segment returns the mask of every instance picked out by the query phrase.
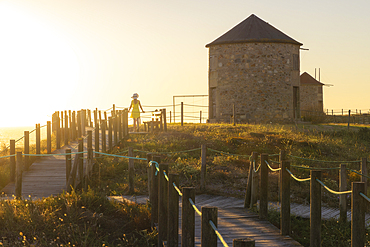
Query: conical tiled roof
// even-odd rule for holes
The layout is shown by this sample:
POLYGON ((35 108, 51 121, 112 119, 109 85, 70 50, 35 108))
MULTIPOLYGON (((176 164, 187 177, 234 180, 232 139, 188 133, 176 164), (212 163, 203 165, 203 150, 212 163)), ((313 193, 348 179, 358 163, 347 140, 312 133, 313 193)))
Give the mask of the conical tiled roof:
POLYGON ((301 73, 300 80, 300 84, 303 85, 326 85, 322 83, 313 78, 313 77, 306 72, 305 71, 302 75, 301 73))
POLYGON ((252 15, 227 32, 219 38, 208 44, 205 46, 208 47, 214 45, 224 44, 239 43, 261 42, 266 43, 289 43, 301 46, 302 44, 291 38, 282 32, 256 16, 257 15, 252 14, 252 15))

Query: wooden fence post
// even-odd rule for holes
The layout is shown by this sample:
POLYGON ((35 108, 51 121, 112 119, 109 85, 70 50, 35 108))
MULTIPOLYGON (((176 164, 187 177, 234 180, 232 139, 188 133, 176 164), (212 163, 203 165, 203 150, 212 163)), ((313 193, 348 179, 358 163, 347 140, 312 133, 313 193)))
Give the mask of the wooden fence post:
POLYGON ((86 110, 81 110, 81 134, 84 135, 86 134, 85 127, 86 129, 86 110))
POLYGON ((125 131, 124 135, 126 138, 129 134, 128 125, 128 110, 126 107, 124 110, 124 133, 125 131))
POLYGON ((201 146, 201 182, 200 187, 201 191, 205 191, 206 189, 206 182, 205 184, 206 176, 206 146, 207 145, 203 144, 201 146))
MULTIPOLYGON (((345 194, 341 194, 343 195, 339 195, 339 203, 340 213, 339 220, 342 222, 346 222, 347 220, 347 195, 345 194)), ((340 165, 339 180, 339 187, 340 191, 346 191, 347 189, 347 179, 346 164, 342 164, 340 165)))
POLYGON ((64 118, 65 122, 64 135, 64 145, 68 145, 69 141, 69 125, 68 127, 69 121, 69 116, 67 115, 67 111, 65 111, 65 120, 64 118))
POLYGON ((122 111, 120 111, 122 110, 118 111, 117 120, 117 127, 118 135, 118 139, 117 143, 121 141, 122 139, 122 133, 123 135, 122 131, 123 127, 122 129, 122 111))
POLYGON ((76 112, 74 111, 72 112, 71 127, 72 129, 71 134, 71 138, 72 140, 76 140, 77 136, 76 123, 76 112))
MULTIPOLYGON (((24 131, 24 149, 23 153, 26 155, 29 154, 29 131, 24 131)), ((24 169, 28 169, 29 167, 29 156, 25 156, 24 159, 24 169)))
POLYGON ((92 130, 88 130, 87 133, 87 149, 93 148, 92 147, 92 130))
POLYGON ((149 166, 150 162, 153 158, 153 157, 152 153, 148 153, 146 154, 147 160, 147 168, 148 184, 148 188, 149 200, 150 202, 154 201, 152 199, 152 168, 149 166))
POLYGON ((202 111, 200 111, 200 123, 202 123, 202 111))
MULTIPOLYGON (((78 160, 78 174, 80 183, 83 189, 83 185, 84 165, 84 161, 83 159, 84 155, 82 154, 78 154, 78 157, 76 157, 78 160)), ((83 152, 83 138, 79 138, 78 143, 78 152, 83 152)))
POLYGON ((17 152, 16 167, 15 187, 15 195, 17 199, 20 199, 22 196, 22 175, 23 167, 22 156, 22 152, 17 152))
POLYGON ((85 176, 84 187, 87 192, 88 189, 89 184, 90 186, 90 179, 92 170, 93 162, 93 150, 92 148, 88 148, 87 159, 85 171, 85 176))
POLYGON ((66 185, 68 189, 68 184, 69 180, 68 182, 71 172, 72 161, 71 158, 71 149, 66 149, 65 152, 66 153, 68 154, 65 156, 66 162, 66 185))
POLYGON ((72 141, 73 141, 73 140, 72 131, 73 133, 72 126, 73 128, 72 123, 72 111, 70 110, 68 110, 69 120, 69 140, 72 141))
POLYGON ((47 121, 47 154, 51 154, 51 121, 47 121))
POLYGON ((164 174, 164 171, 167 175, 169 166, 168 164, 160 164, 159 167, 160 170, 158 174, 159 178, 159 182, 158 186, 159 188, 158 203, 158 230, 159 228, 158 237, 158 246, 162 246, 164 241, 166 241, 168 232, 167 233, 168 219, 168 182, 164 174))
POLYGON ((112 142, 112 127, 113 129, 112 117, 109 117, 108 123, 109 121, 108 137, 108 144, 109 150, 112 150, 113 147, 112 142))
POLYGON ((81 137, 82 135, 82 130, 81 117, 81 113, 82 115, 81 111, 78 111, 77 114, 77 135, 76 137, 77 139, 81 137))
POLYGON ((41 152, 41 148, 40 144, 41 140, 40 125, 41 124, 36 124, 36 154, 40 154, 41 152))
POLYGON ((159 130, 162 131, 163 131, 163 114, 162 109, 160 109, 159 124, 159 130))
MULTIPOLYGON (((158 222, 158 175, 156 167, 154 163, 153 162, 152 169, 152 183, 151 190, 153 202, 152 200, 151 204, 151 208, 152 212, 151 211, 152 223, 152 228, 156 222, 157 224, 158 222)), ((153 161, 155 161, 159 164, 161 159, 160 156, 153 156, 153 161)))
POLYGON ((260 197, 259 214, 259 218, 262 219, 267 219, 268 215, 268 177, 269 169, 264 161, 268 161, 268 154, 261 154, 260 183, 260 197))
POLYGON ((367 177, 364 177, 367 176, 368 176, 367 170, 368 172, 367 165, 367 158, 365 157, 366 158, 362 158, 361 163, 361 174, 365 175, 365 176, 361 176, 361 182, 363 182, 365 187, 364 190, 365 188, 364 194, 367 195, 367 177))
POLYGON ((290 169, 290 163, 287 159, 285 150, 281 150, 279 158, 281 171, 280 169, 280 199, 281 204, 280 211, 280 231, 281 235, 290 235, 291 231, 290 232, 291 227, 290 212, 290 175, 286 169, 290 169))
POLYGON ((114 118, 113 117, 113 122, 114 138, 114 145, 117 145, 118 141, 118 117, 116 114, 114 118))
POLYGON ((102 135, 101 140, 102 138, 102 152, 105 153, 106 153, 106 120, 102 120, 101 125, 101 129, 102 135))
POLYGON ((351 110, 349 110, 348 113, 348 121, 347 130, 349 130, 350 124, 350 120, 351 110))
MULTIPOLYGON (((11 156, 9 160, 10 164, 10 180, 11 182, 15 181, 16 171, 16 158, 15 156, 11 156)), ((14 155, 15 153, 15 140, 10 140, 10 155, 14 155)))
POLYGON ((59 115, 57 115, 56 118, 56 149, 60 149, 61 140, 61 136, 60 121, 59 115))
POLYGON ((359 194, 365 192, 365 184, 362 182, 352 182, 352 191, 351 210, 352 214, 351 223, 351 246, 354 247, 360 247, 364 246, 365 242, 365 202, 363 197, 359 194))
POLYGON ((322 188, 320 183, 315 180, 317 179, 321 180, 322 172, 319 170, 311 170, 310 173, 311 178, 310 183, 310 246, 313 247, 321 246, 321 192, 322 188))
POLYGON ((167 228, 168 232, 167 237, 167 246, 170 247, 178 247, 178 231, 179 209, 179 195, 174 186, 173 187, 173 183, 177 185, 178 187, 179 175, 177 174, 169 174, 168 193, 168 199, 169 197, 168 206, 168 224, 167 228))
POLYGON ((181 189, 183 194, 182 199, 182 211, 181 216, 182 214, 181 226, 182 230, 181 239, 182 246, 194 246, 195 242, 195 212, 189 200, 190 197, 195 204, 195 188, 191 187, 185 187, 181 189))
POLYGON ((233 239, 233 247, 255 247, 255 240, 254 240, 250 238, 245 238, 243 239, 233 239))
MULTIPOLYGON (((134 169, 134 160, 130 158, 128 163, 128 171, 129 189, 129 194, 133 194, 134 192, 134 178, 135 174, 134 169)), ((129 157, 133 157, 133 147, 128 147, 128 155, 129 157)))
POLYGON ((184 110, 183 107, 183 102, 181 102, 181 126, 183 126, 184 110))
POLYGON ((167 132, 167 124, 166 109, 164 108, 162 109, 163 119, 163 124, 164 132, 167 132))
MULTIPOLYGON (((99 123, 97 120, 95 123, 95 144, 94 148, 95 152, 99 152, 100 150, 100 136, 99 123)), ((95 157, 99 157, 99 154, 97 153, 95 153, 95 157)))
POLYGON ((256 152, 252 152, 250 159, 249 173, 247 181, 246 192, 244 202, 244 208, 250 207, 251 206, 252 190, 252 178, 254 173, 253 168, 253 164, 255 160, 256 160, 258 155, 256 152))
MULTIPOLYGON (((252 176, 252 180, 251 195, 251 201, 250 208, 251 208, 257 203, 258 195, 259 195, 258 193, 259 179, 258 172, 261 172, 259 169, 256 173, 253 168, 252 176)), ((258 169, 257 166, 258 155, 256 155, 256 160, 255 158, 254 163, 255 169, 258 169)))
POLYGON ((210 224, 211 220, 217 228, 218 207, 213 207, 203 206, 201 209, 202 213, 201 218, 201 246, 204 247, 217 247, 217 236, 210 224))

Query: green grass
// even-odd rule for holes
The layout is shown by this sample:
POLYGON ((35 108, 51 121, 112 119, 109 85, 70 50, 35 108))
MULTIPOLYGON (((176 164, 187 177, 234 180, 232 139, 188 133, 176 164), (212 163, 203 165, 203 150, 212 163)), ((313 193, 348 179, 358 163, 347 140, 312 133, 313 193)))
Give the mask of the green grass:
MULTIPOLYGON (((206 191, 200 192, 200 150, 185 152, 178 152, 198 148, 203 144, 212 149, 234 154, 249 155, 253 152, 273 154, 277 154, 283 149, 291 155, 318 160, 334 161, 359 160, 363 157, 369 158, 370 144, 370 130, 361 126, 352 126, 348 132, 346 126, 333 124, 319 125, 259 125, 249 124, 233 126, 228 124, 186 124, 182 127, 178 124, 168 125, 168 132, 145 135, 130 135, 129 139, 124 140, 112 152, 125 154, 128 147, 134 147, 136 157, 146 158, 146 152, 156 152, 161 158, 161 162, 170 164, 170 173, 179 173, 179 187, 192 186, 196 188, 196 192, 227 196, 244 197, 250 161, 248 157, 226 155, 207 150, 207 162, 206 191)), ((150 205, 137 206, 129 204, 117 204, 106 200, 106 196, 128 194, 128 162, 126 158, 106 157, 97 159, 91 188, 88 192, 65 194, 40 200, 21 200, 3 201, 0 210, 0 238, 4 237, 3 243, 8 242, 10 246, 29 246, 33 244, 37 246, 108 246, 145 246, 156 241, 156 232, 150 229, 150 205)), ((323 246, 347 246, 349 238, 348 232, 349 226, 331 222, 324 222, 322 230, 323 246)), ((135 160, 135 194, 147 194, 147 162, 135 160)), ((296 217, 292 217, 293 237, 306 246, 309 239, 309 221, 296 217)), ((291 201, 309 203, 309 182, 301 183, 291 181, 291 201)), ((323 180, 332 190, 338 190, 338 170, 323 171, 323 180)), ((271 174, 269 180, 269 201, 278 201, 278 174, 271 174)), ((291 164, 314 167, 338 167, 340 163, 327 163, 294 159, 291 164)), ((335 206, 339 203, 337 196, 324 192, 323 197, 323 205, 335 206)), ((292 172, 302 178, 310 176, 308 170, 292 168, 292 172)), ((348 183, 359 180, 359 176, 348 171, 348 183)), ((359 164, 350 164, 350 168, 359 170, 359 164)), ((0 170, 7 166, 0 164, 0 170)))

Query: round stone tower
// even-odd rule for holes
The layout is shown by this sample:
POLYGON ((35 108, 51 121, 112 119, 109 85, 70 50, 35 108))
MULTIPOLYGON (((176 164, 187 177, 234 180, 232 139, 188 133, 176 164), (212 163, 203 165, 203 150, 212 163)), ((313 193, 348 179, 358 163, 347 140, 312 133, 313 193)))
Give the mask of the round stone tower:
POLYGON ((209 122, 216 122, 230 121, 233 113, 233 105, 235 105, 235 118, 243 122, 257 122, 261 123, 274 122, 292 122, 300 117, 299 93, 300 81, 300 63, 299 52, 301 44, 259 18, 253 14, 246 19, 214 41, 206 45, 209 50, 209 122))

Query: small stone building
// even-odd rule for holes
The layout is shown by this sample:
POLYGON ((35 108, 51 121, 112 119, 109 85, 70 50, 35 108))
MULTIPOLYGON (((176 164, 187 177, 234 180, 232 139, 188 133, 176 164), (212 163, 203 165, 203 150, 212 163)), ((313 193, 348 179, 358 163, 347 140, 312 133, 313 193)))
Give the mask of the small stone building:
POLYGON ((304 72, 300 77, 300 86, 301 102, 300 102, 302 114, 304 115, 305 111, 314 112, 323 112, 323 88, 324 84, 318 81, 306 72, 304 72))
POLYGON ((233 105, 235 105, 236 119, 247 122, 290 122, 300 118, 300 48, 301 44, 270 25, 253 14, 230 30, 206 46, 209 50, 209 122, 216 122, 230 121, 233 111, 233 105))

